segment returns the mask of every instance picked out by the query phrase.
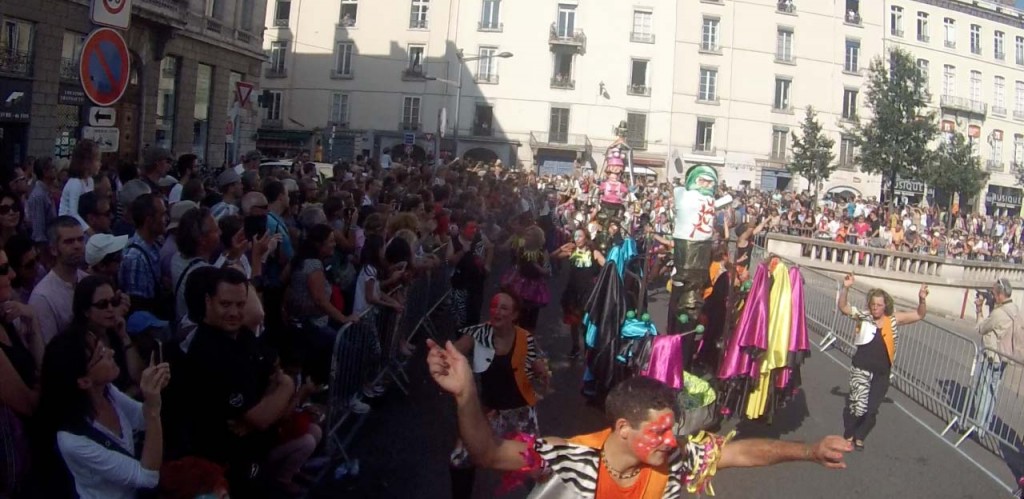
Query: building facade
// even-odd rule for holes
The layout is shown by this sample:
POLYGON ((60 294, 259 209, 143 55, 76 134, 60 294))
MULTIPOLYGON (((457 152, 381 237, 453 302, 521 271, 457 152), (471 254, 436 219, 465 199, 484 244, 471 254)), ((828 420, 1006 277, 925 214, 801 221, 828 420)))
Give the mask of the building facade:
MULTIPOLYGON (((115 157, 135 161, 148 145, 164 146, 176 154, 195 153, 208 165, 219 166, 247 148, 254 147, 258 115, 251 110, 236 105, 236 82, 250 81, 256 84, 264 55, 261 49, 266 0, 134 0, 130 28, 122 32, 131 53, 129 85, 123 97, 114 105, 119 138, 115 157)), ((79 61, 86 36, 95 28, 89 20, 89 2, 75 0, 42 0, 35 2, 0 2, 0 99, 6 100, 0 108, 0 158, 7 162, 19 162, 27 156, 68 157, 87 123, 91 103, 85 96, 79 76, 79 61)))
POLYGON ((604 3, 477 0, 308 0, 300 2, 276 0, 268 11, 265 47, 270 55, 262 83, 268 105, 259 135, 261 151, 286 156, 308 147, 324 160, 351 159, 357 154, 379 155, 386 148, 395 156, 412 155, 493 159, 547 172, 563 171, 576 163, 601 168, 605 147, 615 139, 620 122, 626 122, 638 172, 663 176, 669 148, 673 70, 673 32, 676 16, 674 2, 649 2, 640 6, 625 2, 604 3))

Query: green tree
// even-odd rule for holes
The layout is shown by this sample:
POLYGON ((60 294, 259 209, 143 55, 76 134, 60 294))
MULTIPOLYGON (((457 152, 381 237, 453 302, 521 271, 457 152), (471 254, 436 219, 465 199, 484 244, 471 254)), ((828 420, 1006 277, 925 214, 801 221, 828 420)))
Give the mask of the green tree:
POLYGON ((961 132, 955 132, 946 140, 941 141, 931 161, 919 171, 919 178, 924 181, 930 186, 947 194, 945 207, 949 208, 952 204, 953 194, 959 194, 962 206, 970 198, 978 194, 989 178, 989 174, 981 168, 981 163, 972 146, 961 132))
POLYGON ((807 179, 816 199, 822 183, 827 180, 839 165, 832 163, 835 158, 833 151, 835 142, 825 134, 812 107, 808 105, 804 120, 801 124, 801 136, 792 131, 792 160, 787 165, 787 170, 794 175, 799 175, 807 179))
POLYGON ((905 178, 918 178, 920 170, 931 161, 929 145, 937 133, 937 128, 934 113, 928 110, 928 95, 925 76, 917 66, 914 58, 907 52, 897 48, 890 50, 888 62, 879 56, 871 62, 869 80, 867 84, 866 106, 872 111, 872 118, 866 122, 858 122, 851 130, 852 138, 859 151, 859 164, 865 173, 882 175, 888 182, 888 199, 891 204, 894 197, 897 176, 905 178))

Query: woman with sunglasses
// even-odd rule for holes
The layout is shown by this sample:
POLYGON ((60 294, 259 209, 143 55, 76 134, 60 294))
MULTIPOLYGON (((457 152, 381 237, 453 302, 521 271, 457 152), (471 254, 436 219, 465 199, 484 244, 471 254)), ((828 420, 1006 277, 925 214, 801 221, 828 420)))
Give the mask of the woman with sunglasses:
POLYGON ((8 497, 24 479, 29 463, 29 445, 26 432, 39 400, 39 392, 37 387, 38 367, 42 359, 43 343, 32 308, 14 299, 14 291, 10 281, 16 276, 4 252, 0 250, 0 434, 4 435, 4 445, 0 446, 0 470, 15 470, 14 474, 0 473, 0 497, 8 497))
POLYGON ((139 385, 145 364, 136 347, 126 331, 125 316, 127 312, 127 301, 121 292, 115 290, 111 281, 104 276, 92 275, 82 279, 76 287, 72 303, 73 318, 66 332, 77 334, 93 335, 111 349, 113 357, 119 369, 119 373, 113 383, 117 388, 131 396, 139 395, 139 385))
POLYGON ((10 192, 0 192, 0 246, 4 245, 8 240, 21 231, 22 213, 21 203, 17 195, 10 192))
MULTIPOLYGON (((135 498, 138 490, 157 487, 163 456, 163 429, 160 415, 162 403, 161 392, 170 380, 170 365, 153 363, 142 372, 140 384, 143 402, 139 402, 122 393, 114 384, 120 374, 114 351, 106 345, 99 335, 85 331, 61 333, 48 344, 43 362, 40 413, 46 423, 51 447, 58 450, 74 481, 74 488, 80 498, 126 499, 135 498), (138 430, 145 433, 140 453, 135 451, 134 435, 138 430)), ((68 486, 65 474, 51 472, 48 487, 68 486)))
POLYGON ((40 261, 40 255, 36 244, 26 235, 16 235, 5 242, 3 248, 7 255, 15 274, 10 277, 11 283, 14 288, 14 299, 22 303, 27 303, 35 286, 47 272, 40 261))

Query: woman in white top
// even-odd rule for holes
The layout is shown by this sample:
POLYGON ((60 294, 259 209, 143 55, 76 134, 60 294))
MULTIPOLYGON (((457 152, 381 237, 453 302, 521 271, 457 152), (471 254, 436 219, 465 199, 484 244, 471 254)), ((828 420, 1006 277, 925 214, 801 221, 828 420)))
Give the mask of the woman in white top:
POLYGON ((113 351, 92 333, 68 333, 57 336, 48 344, 43 361, 41 413, 56 434, 57 447, 74 480, 75 490, 82 499, 130 499, 136 497, 138 490, 157 487, 163 456, 163 440, 161 418, 161 392, 170 380, 170 369, 167 363, 152 364, 142 372, 140 386, 145 402, 140 403, 123 394, 112 383, 119 376, 119 368, 113 357, 113 351), (134 434, 139 431, 145 432, 141 453, 135 453, 134 434))
POLYGON ((83 139, 77 143, 72 155, 68 171, 69 177, 63 188, 60 200, 58 215, 69 215, 74 217, 84 224, 78 213, 78 200, 81 195, 94 189, 93 177, 98 173, 100 165, 100 153, 97 143, 88 139, 83 139))

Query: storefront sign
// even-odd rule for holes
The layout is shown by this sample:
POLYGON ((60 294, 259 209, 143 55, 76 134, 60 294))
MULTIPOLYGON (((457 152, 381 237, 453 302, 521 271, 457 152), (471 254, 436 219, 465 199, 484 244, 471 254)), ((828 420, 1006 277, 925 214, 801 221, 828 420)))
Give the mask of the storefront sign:
POLYGON ((80 85, 76 85, 60 84, 58 92, 58 104, 74 106, 82 106, 87 104, 87 98, 80 85))
POLYGON ((0 122, 16 122, 27 123, 30 119, 32 86, 32 82, 28 80, 4 79, 0 79, 0 122))
POLYGON ((1020 209, 1021 205, 1021 190, 1017 188, 989 185, 985 200, 986 204, 993 205, 994 207, 1020 209))
MULTIPOLYGON (((926 184, 920 181, 904 179, 897 177, 895 189, 895 194, 899 196, 919 196, 925 194, 926 184)), ((928 188, 927 194, 930 196, 934 196, 934 188, 928 188)), ((883 182, 885 190, 888 190, 888 181, 883 182)))

